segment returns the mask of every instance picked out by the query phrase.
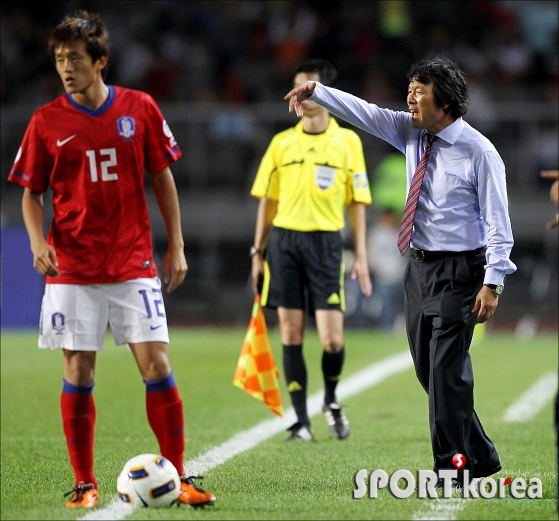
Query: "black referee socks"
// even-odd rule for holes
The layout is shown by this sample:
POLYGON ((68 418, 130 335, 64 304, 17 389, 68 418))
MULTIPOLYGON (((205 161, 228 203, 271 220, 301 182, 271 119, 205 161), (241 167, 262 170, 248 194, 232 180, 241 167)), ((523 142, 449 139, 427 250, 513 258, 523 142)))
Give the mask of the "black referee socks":
POLYGON ((345 357, 345 348, 343 347, 338 353, 323 351, 322 364, 322 369, 324 378, 325 390, 325 394, 324 403, 328 405, 336 401, 335 391, 340 378, 345 357))
POLYGON ((302 344, 297 345, 283 345, 283 366, 288 390, 290 394, 291 400, 299 422, 309 427, 310 423, 307 412, 306 400, 307 396, 307 372, 305 362, 302 351, 302 344))

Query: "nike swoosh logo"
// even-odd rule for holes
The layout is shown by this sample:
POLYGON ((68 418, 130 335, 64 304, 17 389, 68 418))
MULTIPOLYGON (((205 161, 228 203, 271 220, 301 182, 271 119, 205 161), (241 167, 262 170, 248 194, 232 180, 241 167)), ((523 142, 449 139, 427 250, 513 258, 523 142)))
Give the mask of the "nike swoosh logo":
POLYGON ((57 140, 57 146, 60 147, 67 143, 68 142, 75 137, 76 137, 76 134, 75 134, 62 141, 61 140, 57 140))
POLYGON ((163 326, 161 325, 157 326, 153 327, 155 326, 150 326, 150 329, 153 330, 157 329, 163 326))

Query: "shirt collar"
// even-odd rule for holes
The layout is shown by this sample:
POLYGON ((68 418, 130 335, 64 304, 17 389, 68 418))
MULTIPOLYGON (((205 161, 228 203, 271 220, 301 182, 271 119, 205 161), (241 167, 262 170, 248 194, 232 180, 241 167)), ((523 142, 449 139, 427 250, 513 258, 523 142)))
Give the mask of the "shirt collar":
POLYGON ((439 137, 439 138, 452 145, 456 142, 459 136, 462 132, 464 127, 464 122, 461 116, 451 124, 435 135, 439 137))
POLYGON ((99 108, 95 109, 90 109, 75 102, 69 93, 66 93, 66 96, 70 104, 82 112, 89 115, 94 116, 98 116, 104 113, 111 107, 114 100, 115 94, 114 86, 108 85, 107 86, 109 90, 109 94, 107 98, 99 108))

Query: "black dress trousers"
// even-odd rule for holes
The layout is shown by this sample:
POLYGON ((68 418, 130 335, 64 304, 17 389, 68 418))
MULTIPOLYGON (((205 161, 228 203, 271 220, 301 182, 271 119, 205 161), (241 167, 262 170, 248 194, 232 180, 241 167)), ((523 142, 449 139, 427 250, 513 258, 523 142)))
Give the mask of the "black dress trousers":
MULTIPOLYGON (((406 324, 409 343, 418 379, 428 394, 429 406, 429 416, 435 471, 455 468, 451 461, 455 453, 466 455, 467 462, 464 468, 470 470, 470 477, 481 477, 488 476, 500 470, 499 457, 492 442, 486 435, 474 409, 474 379, 469 349, 473 334, 477 313, 471 312, 483 283, 485 259, 485 249, 465 253, 442 252, 428 256, 423 260, 410 259, 404 277, 406 324)), ((462 478, 461 470, 458 476, 462 478)))

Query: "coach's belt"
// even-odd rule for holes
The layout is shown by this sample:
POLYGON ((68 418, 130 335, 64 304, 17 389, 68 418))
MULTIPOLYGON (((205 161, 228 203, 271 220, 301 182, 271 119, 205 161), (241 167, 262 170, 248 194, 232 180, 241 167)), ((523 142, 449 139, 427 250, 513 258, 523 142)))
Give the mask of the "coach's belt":
POLYGON ((419 249, 414 248, 410 248, 410 256, 416 260, 424 260, 436 258, 441 258, 450 256, 465 255, 463 256, 475 255, 483 251, 486 248, 482 247, 475 250, 463 251, 459 252, 447 251, 430 251, 419 249))

